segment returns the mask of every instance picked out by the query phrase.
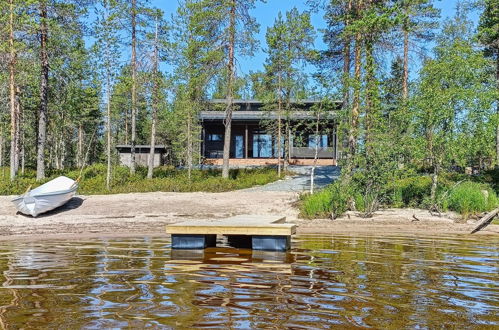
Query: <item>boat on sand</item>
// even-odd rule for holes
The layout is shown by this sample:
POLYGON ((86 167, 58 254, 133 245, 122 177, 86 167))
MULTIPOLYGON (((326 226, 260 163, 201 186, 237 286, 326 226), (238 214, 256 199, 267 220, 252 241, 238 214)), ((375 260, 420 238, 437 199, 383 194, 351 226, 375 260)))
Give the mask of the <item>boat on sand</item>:
POLYGON ((60 176, 32 190, 28 189, 26 193, 17 197, 12 200, 18 211, 24 214, 35 217, 43 213, 47 212, 63 205, 75 196, 78 186, 78 180, 73 180, 64 176, 60 176))

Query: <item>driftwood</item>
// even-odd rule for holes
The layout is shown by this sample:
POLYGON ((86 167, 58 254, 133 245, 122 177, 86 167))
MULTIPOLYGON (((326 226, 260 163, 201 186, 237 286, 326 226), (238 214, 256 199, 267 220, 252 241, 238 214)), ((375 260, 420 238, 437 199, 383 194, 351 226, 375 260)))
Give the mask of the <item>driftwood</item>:
POLYGON ((495 217, 496 216, 499 214, 499 208, 497 208, 487 214, 481 219, 479 225, 470 233, 472 234, 477 232, 481 230, 490 224, 495 217))

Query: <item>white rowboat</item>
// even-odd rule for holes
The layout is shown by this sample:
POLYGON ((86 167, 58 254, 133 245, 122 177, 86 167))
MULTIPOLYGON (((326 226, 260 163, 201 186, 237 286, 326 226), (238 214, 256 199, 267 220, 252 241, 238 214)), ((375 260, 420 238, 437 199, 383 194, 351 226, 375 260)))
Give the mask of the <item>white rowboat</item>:
POLYGON ((34 189, 28 191, 24 194, 15 198, 12 200, 19 212, 35 217, 43 213, 47 212, 65 204, 67 202, 75 195, 78 187, 78 181, 76 181, 64 176, 60 176, 34 189))

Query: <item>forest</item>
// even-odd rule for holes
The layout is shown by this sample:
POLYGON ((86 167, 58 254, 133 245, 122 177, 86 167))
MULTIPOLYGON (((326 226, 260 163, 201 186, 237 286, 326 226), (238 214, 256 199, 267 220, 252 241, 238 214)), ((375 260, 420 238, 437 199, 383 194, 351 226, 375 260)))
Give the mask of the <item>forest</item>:
MULTIPOLYGON (((88 191, 100 192, 121 186, 129 180, 154 180, 180 169, 182 181, 205 175, 195 172, 201 161, 199 113, 210 99, 224 99, 225 125, 223 164, 221 172, 210 172, 209 177, 221 176, 215 187, 236 176, 229 173, 230 128, 235 99, 256 99, 279 111, 279 119, 268 127, 282 135, 293 103, 308 99, 321 101, 313 110, 319 122, 326 105, 339 100, 342 108, 338 110, 341 179, 317 194, 303 196, 303 214, 308 217, 327 216, 336 217, 348 209, 357 209, 369 215, 382 205, 423 206, 437 213, 449 207, 464 213, 489 209, 497 203, 499 152, 499 2, 495 0, 456 1, 455 17, 443 18, 433 0, 303 0, 307 10, 294 9, 276 14, 274 24, 265 30, 265 41, 255 38, 261 27, 253 11, 263 2, 258 0, 179 0, 177 12, 169 16, 146 0, 3 0, 0 5, 0 178, 2 194, 18 193, 27 182, 42 181, 57 173, 99 172, 98 188, 88 186, 88 191), (135 161, 135 145, 164 145, 168 151, 168 169, 139 168, 135 161), (239 65, 241 58, 251 58, 261 48, 266 55, 263 70, 242 73, 239 65), (118 165, 118 156, 115 147, 119 144, 131 145, 131 167, 125 170, 118 165), (485 191, 488 197, 479 197, 481 205, 464 207, 457 195, 485 191), (325 28, 314 27, 311 14, 321 12, 325 28), (322 38, 324 47, 316 47, 315 38, 322 38), (471 20, 470 13, 479 14, 478 23, 471 20)), ((273 169, 259 170, 255 173, 271 182, 282 175, 280 165, 275 178, 273 169)), ((155 189, 174 189, 156 182, 155 189)))

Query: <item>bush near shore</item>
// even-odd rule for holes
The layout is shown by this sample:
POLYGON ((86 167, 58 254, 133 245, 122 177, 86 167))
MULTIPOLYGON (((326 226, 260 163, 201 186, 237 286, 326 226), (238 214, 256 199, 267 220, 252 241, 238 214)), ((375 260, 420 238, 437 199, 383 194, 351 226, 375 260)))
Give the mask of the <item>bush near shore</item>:
MULTIPOLYGON (((464 218, 494 209, 499 205, 499 200, 497 194, 498 184, 496 180, 498 171, 488 171, 483 175, 476 177, 452 173, 440 176, 436 199, 438 208, 443 211, 454 211, 460 213, 464 218)), ((348 205, 353 202, 357 211, 364 212, 365 201, 359 189, 355 187, 355 181, 345 187, 341 182, 337 181, 312 195, 308 194, 302 194, 300 204, 300 215, 307 219, 322 218, 339 217, 348 210, 348 205)), ((381 207, 392 208, 430 208, 430 194, 432 181, 430 175, 418 175, 394 180, 382 188, 379 199, 381 207)))
MULTIPOLYGON (((234 169, 230 171, 230 179, 221 179, 221 171, 216 169, 200 170, 193 170, 189 181, 187 170, 179 169, 169 166, 159 167, 154 170, 153 179, 146 179, 147 168, 137 168, 136 173, 131 176, 129 168, 119 166, 112 168, 111 190, 106 189, 106 166, 102 164, 95 164, 84 168, 78 192, 85 195, 142 192, 154 192, 158 191, 169 192, 194 192, 198 191, 209 192, 221 192, 247 188, 276 181, 278 177, 275 169, 269 168, 247 169, 234 169)), ((34 188, 56 177, 63 175, 75 179, 80 175, 80 170, 50 171, 46 180, 35 182, 35 171, 30 169, 11 182, 8 175, 8 168, 0 172, 0 195, 16 195, 24 193, 30 184, 34 188)))

